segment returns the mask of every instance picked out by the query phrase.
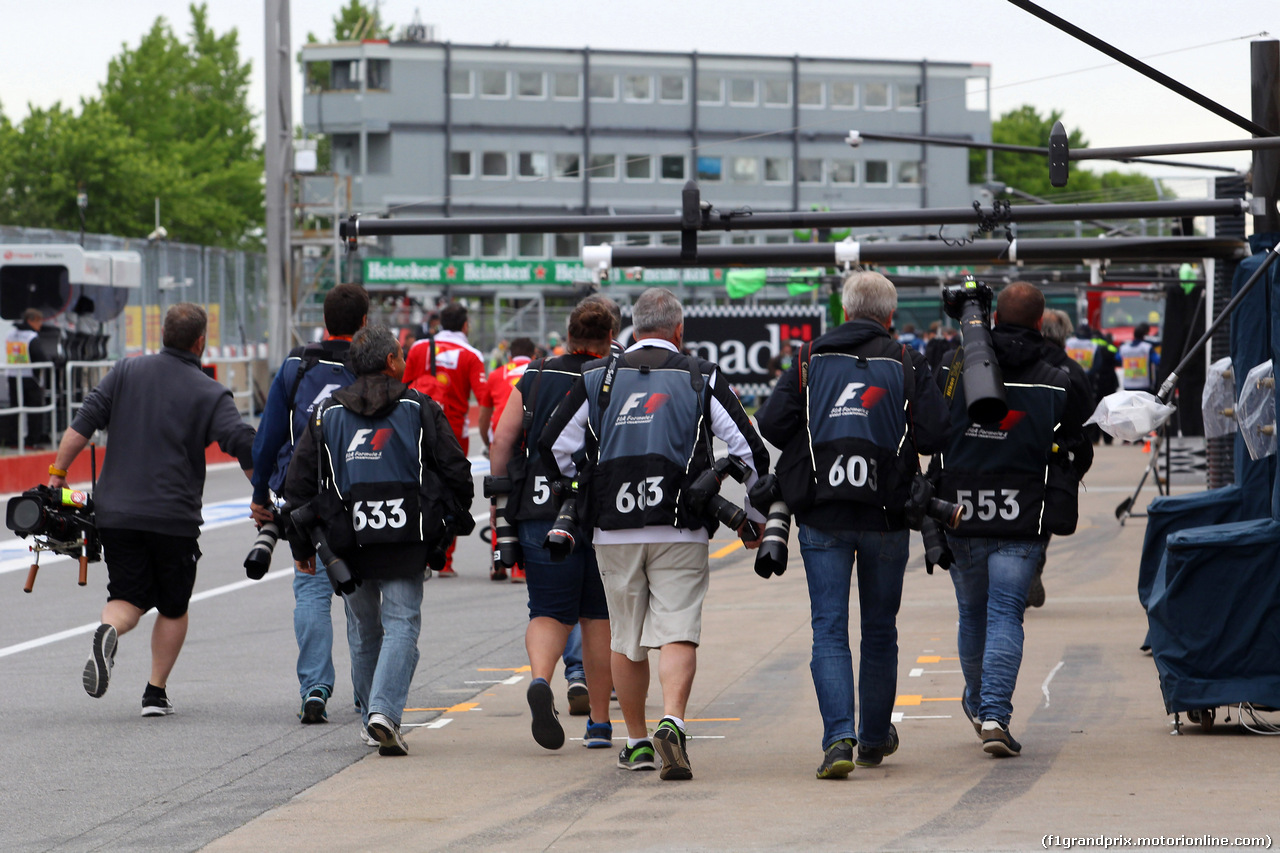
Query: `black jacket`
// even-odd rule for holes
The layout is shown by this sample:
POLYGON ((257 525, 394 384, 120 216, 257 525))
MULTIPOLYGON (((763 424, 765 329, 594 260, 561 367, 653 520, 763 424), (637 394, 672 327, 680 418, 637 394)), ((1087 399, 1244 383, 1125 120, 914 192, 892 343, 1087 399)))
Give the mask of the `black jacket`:
MULTIPOLYGON (((799 384, 799 366, 803 352, 797 354, 793 368, 783 372, 766 404, 757 414, 761 436, 786 452, 791 444, 790 453, 801 452, 801 444, 807 445, 805 402, 799 384)), ((928 456, 943 448, 950 420, 949 413, 924 356, 909 345, 906 350, 914 371, 914 389, 909 390, 916 451, 928 456)), ((900 511, 889 512, 857 502, 830 502, 795 513, 799 522, 828 531, 848 529, 881 531, 905 528, 900 511)), ((875 321, 862 319, 846 322, 813 342, 813 351, 851 352, 874 338, 890 339, 889 331, 875 321)))
MULTIPOLYGON (((1043 349, 1044 361, 1067 372, 1069 381, 1068 390, 1069 405, 1073 395, 1078 401, 1079 407, 1078 411, 1083 413, 1081 423, 1091 415, 1096 405, 1096 400, 1088 373, 1076 362, 1068 356, 1064 349, 1046 340, 1043 349)), ((1092 442, 1086 441, 1072 448, 1072 466, 1078 478, 1082 478, 1090 468, 1093 460, 1093 447, 1092 442)))
MULTIPOLYGON (((362 375, 350 386, 335 391, 331 398, 353 412, 371 418, 385 417, 403 397, 419 401, 422 423, 422 457, 440 478, 453 502, 455 513, 469 513, 473 495, 471 467, 440 406, 425 396, 385 374, 362 375)), ((429 546, 426 542, 407 544, 380 545, 361 548, 347 560, 357 577, 380 579, 412 576, 424 572, 429 546)), ((310 501, 318 492, 317 452, 322 441, 315 419, 296 445, 284 485, 284 496, 289 506, 296 508, 310 501)), ((297 531, 291 529, 289 537, 295 559, 304 560, 314 553, 311 542, 297 531)))

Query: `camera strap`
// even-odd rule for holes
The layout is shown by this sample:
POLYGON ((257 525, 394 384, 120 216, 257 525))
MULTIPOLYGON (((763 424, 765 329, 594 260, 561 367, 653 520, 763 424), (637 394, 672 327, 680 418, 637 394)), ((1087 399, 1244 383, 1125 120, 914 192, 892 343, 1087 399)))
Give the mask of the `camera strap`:
POLYGON ((951 363, 948 368, 948 375, 944 390, 944 398, 949 405, 954 397, 963 372, 964 352, 963 345, 955 350, 951 363))
POLYGON ((533 425, 534 411, 540 385, 547 359, 538 359, 536 366, 537 376, 530 391, 530 397, 526 400, 522 399, 522 425, 521 444, 519 449, 521 453, 526 453, 528 446, 528 435, 533 425))

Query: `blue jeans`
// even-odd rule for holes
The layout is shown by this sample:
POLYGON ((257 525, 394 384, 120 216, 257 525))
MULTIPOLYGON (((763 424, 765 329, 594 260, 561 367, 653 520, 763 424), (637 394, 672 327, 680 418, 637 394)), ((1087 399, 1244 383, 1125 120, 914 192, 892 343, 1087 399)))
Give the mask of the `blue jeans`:
POLYGON ((399 726, 419 656, 418 641, 421 625, 421 607, 423 595, 423 575, 417 574, 408 578, 367 579, 350 595, 344 597, 348 622, 347 629, 351 660, 353 689, 366 726, 371 713, 382 713, 399 726))
POLYGON ((878 746, 888 740, 892 709, 896 698, 897 648, 896 616, 899 609, 908 550, 908 531, 877 532, 848 530, 832 533, 800 523, 798 536, 810 595, 813 638, 811 669, 824 726, 823 749, 846 737, 868 746, 878 746), (856 735, 854 725, 855 706, 854 679, 849 638, 849 602, 856 559, 861 635, 858 698, 863 709, 856 735))
POLYGON ((331 606, 333 591, 323 564, 317 557, 315 574, 308 574, 295 570, 293 589, 295 599, 294 626, 298 649, 297 674, 302 698, 315 687, 324 687, 332 696, 335 680, 335 670, 332 659, 333 637, 331 606))
POLYGON ((582 659, 583 655, 582 648, 582 638, 581 623, 574 625, 567 640, 563 655, 566 681, 585 681, 585 672, 582 659))
POLYGON ((950 574, 956 591, 959 616, 958 627, 958 651, 966 685, 963 700, 975 720, 996 720, 1007 727, 1012 713, 1012 698, 1022 658, 1024 636, 1023 619, 1028 589, 1047 542, 1035 540, 1009 540, 947 536, 948 544, 955 558, 950 574))

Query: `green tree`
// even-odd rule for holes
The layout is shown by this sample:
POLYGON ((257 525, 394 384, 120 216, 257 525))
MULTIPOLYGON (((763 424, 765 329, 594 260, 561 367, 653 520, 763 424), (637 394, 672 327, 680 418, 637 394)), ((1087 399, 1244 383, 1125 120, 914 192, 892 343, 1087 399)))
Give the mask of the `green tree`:
MULTIPOLYGON (((332 19, 332 42, 357 41, 368 39, 386 39, 390 37, 392 25, 383 25, 380 12, 376 5, 370 7, 360 0, 350 0, 332 19)), ((328 88, 330 82, 331 62, 316 62, 304 69, 308 88, 317 91, 328 88)), ((312 32, 307 33, 307 42, 313 44, 321 41, 312 32)), ((301 66, 301 57, 299 53, 299 63, 301 66)))

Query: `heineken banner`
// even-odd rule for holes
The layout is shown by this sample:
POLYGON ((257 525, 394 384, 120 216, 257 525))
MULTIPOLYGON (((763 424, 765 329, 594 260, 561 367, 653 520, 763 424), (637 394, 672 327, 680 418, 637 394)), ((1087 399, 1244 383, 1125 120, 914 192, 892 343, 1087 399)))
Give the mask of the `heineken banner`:
MULTIPOLYGON (((581 262, 570 260, 535 260, 527 261, 447 259, 435 258, 402 259, 398 258, 370 258, 363 261, 364 284, 477 285, 527 285, 534 286, 567 285, 591 281, 592 275, 581 262)), ((725 283, 725 269, 689 268, 648 268, 632 270, 614 270, 611 282, 660 285, 721 286, 725 283)))
MULTIPOLYGON (((826 308, 822 305, 742 305, 708 306, 685 306, 685 346, 692 353, 717 364, 721 374, 741 394, 760 394, 767 390, 769 382, 768 364, 779 353, 782 341, 811 341, 823 333, 826 308)), ((626 346, 633 343, 629 306, 624 306, 621 340, 626 346)))

